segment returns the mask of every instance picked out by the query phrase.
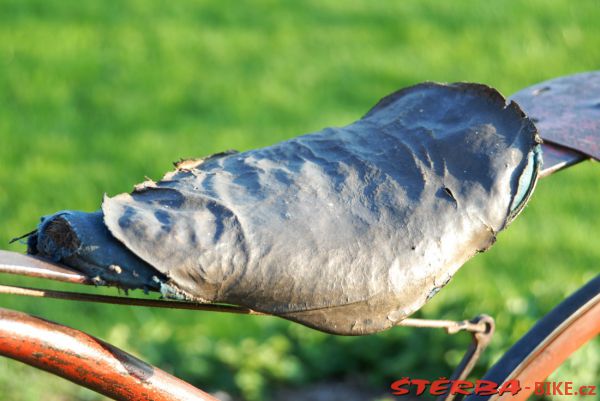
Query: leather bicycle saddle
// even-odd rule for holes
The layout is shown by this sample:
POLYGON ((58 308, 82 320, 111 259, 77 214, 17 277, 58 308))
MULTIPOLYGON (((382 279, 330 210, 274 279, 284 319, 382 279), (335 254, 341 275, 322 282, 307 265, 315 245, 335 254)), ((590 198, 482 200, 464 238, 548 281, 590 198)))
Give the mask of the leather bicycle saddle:
POLYGON ((524 207, 536 184, 540 164, 539 139, 535 127, 514 102, 509 103, 495 90, 484 85, 463 83, 449 85, 426 83, 401 90, 383 99, 361 119, 343 128, 329 128, 261 149, 240 153, 226 152, 203 159, 182 161, 159 182, 148 181, 136 186, 133 193, 104 198, 101 210, 93 213, 63 211, 43 218, 37 230, 29 239, 28 251, 75 268, 103 284, 161 292, 165 297, 240 305, 286 318, 323 331, 339 334, 366 334, 384 330, 414 312, 447 283, 458 268, 476 253, 484 251, 494 243, 497 233, 506 227, 524 207))

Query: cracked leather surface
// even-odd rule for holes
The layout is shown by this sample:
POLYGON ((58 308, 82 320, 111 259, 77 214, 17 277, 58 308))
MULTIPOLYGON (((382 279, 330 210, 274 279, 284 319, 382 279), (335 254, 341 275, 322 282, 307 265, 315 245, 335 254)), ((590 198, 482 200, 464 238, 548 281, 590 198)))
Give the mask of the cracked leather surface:
MULTIPOLYGON (((326 332, 357 335, 383 331, 414 312, 450 280, 455 271, 474 254, 486 250, 523 207, 535 186, 540 162, 536 129, 515 103, 507 103, 497 91, 484 85, 463 83, 448 85, 426 83, 403 89, 383 99, 361 119, 343 128, 329 128, 261 149, 240 153, 226 152, 204 159, 182 161, 159 182, 148 181, 136 186, 134 192, 105 198, 101 209, 109 238, 102 239, 104 255, 97 263, 100 267, 112 264, 128 269, 125 263, 106 261, 126 248, 139 258, 138 269, 155 268, 171 287, 191 298, 240 305, 286 318, 326 332)), ((93 263, 95 257, 70 255, 66 263, 77 268, 77 259, 93 263)), ((129 273, 127 286, 154 289, 146 282, 135 283, 129 273)), ((118 275, 112 274, 108 281, 119 283, 118 275)))

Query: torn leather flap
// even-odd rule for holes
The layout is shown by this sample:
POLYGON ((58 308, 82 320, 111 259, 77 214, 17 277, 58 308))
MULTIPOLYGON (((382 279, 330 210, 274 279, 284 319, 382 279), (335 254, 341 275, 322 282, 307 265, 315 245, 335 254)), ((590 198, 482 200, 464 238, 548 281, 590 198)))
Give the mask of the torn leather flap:
POLYGON ((106 226, 128 249, 169 278, 170 282, 183 292, 210 301, 237 304, 290 319, 323 331, 339 334, 366 334, 384 330, 417 310, 450 279, 457 269, 474 254, 486 250, 525 204, 534 187, 540 163, 537 130, 515 103, 507 103, 497 91, 484 85, 461 83, 449 85, 425 83, 399 91, 381 100, 365 117, 346 127, 326 129, 265 148, 207 159, 169 173, 155 185, 138 187, 135 192, 104 199, 102 207, 106 226))

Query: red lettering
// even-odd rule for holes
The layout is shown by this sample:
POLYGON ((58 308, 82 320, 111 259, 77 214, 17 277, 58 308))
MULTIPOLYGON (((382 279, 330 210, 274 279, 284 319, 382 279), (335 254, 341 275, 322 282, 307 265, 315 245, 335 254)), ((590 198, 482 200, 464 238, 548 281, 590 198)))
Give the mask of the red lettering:
POLYGON ((496 382, 485 380, 477 380, 476 383, 474 392, 478 395, 484 396, 496 394, 498 386, 496 382))
POLYGON ((450 393, 451 395, 455 395, 459 394, 466 395, 470 394, 470 392, 466 390, 474 388, 474 384, 471 382, 463 380, 457 380, 453 381, 450 389, 450 393))
POLYGON ((399 380, 393 382, 390 386, 392 390, 392 394, 395 395, 399 396, 409 394, 410 390, 406 388, 403 387, 406 386, 410 386, 411 380, 410 382, 410 378, 406 377, 399 380))
POLYGON ((565 395, 573 395, 572 388, 572 382, 565 382, 564 385, 564 391, 565 395))
POLYGON ((418 379, 414 379, 411 383, 417 387, 416 393, 415 393, 418 397, 418 395, 422 395, 425 391, 430 382, 429 380, 418 379))
POLYGON ((534 393, 536 395, 544 395, 546 392, 546 388, 547 388, 546 384, 548 383, 544 382, 535 382, 534 393))
POLYGON ((579 389, 579 394, 584 396, 593 395, 597 395, 595 391, 596 387, 597 386, 590 385, 592 386, 581 386, 579 389))
MULTIPOLYGON (((487 380, 476 380, 475 382, 464 380, 449 380, 443 376, 432 382, 424 379, 411 379, 406 376, 389 384, 393 395, 400 396, 411 394, 411 386, 415 387, 414 395, 419 396, 424 394, 429 386, 429 393, 434 396, 451 395, 469 395, 473 394, 482 396, 497 395, 502 396, 506 393, 510 393, 513 396, 517 395, 522 389, 521 384, 519 380, 509 380, 503 383, 499 386, 495 382, 487 380)), ((584 396, 595 396, 597 387, 592 385, 588 386, 582 386, 574 389, 573 382, 534 382, 533 394, 538 395, 549 395, 570 396, 578 394, 584 396)))
POLYGON ((431 383, 430 394, 433 395, 443 395, 447 393, 448 389, 447 385, 451 382, 445 378, 441 378, 437 380, 436 380, 431 383))
POLYGON ((552 395, 564 395, 561 389, 561 384, 562 386, 563 382, 552 382, 552 395))
POLYGON ((517 380, 510 380, 502 384, 498 390, 498 393, 501 397, 504 393, 508 392, 513 395, 513 396, 517 394, 521 391, 521 387, 519 381, 517 380))

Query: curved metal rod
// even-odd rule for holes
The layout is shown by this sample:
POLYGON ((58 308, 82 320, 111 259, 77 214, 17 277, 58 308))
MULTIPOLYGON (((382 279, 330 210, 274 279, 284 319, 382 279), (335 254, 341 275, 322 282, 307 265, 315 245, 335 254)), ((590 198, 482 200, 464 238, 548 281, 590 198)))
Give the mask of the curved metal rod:
POLYGON ((487 318, 484 320, 479 317, 471 321, 469 320, 458 321, 446 320, 437 320, 414 318, 406 318, 396 324, 396 326, 401 326, 419 328, 444 328, 448 334, 454 334, 464 330, 473 333, 485 333, 490 331, 489 326, 490 325, 489 321, 491 320, 493 325, 493 318, 483 315, 487 318))
POLYGON ((218 401, 214 397, 171 375, 142 361, 135 357, 109 344, 78 330, 37 318, 27 314, 0 308, 0 354, 62 377, 118 401, 144 400, 151 401, 218 401))
POLYGON ((134 298, 118 296, 111 296, 72 292, 50 290, 16 286, 0 285, 0 294, 24 296, 79 301, 122 305, 154 307, 172 309, 178 309, 197 310, 252 315, 268 315, 245 307, 233 305, 210 303, 200 303, 184 301, 173 301, 161 299, 154 299, 134 298))
POLYGON ((0 250, 0 273, 12 274, 45 279, 76 284, 94 285, 93 281, 89 278, 76 270, 64 265, 52 262, 32 255, 28 255, 10 251, 0 250))
MULTIPOLYGON (((0 285, 0 294, 16 295, 103 303, 142 306, 178 309, 185 309, 235 313, 240 314, 263 315, 263 313, 241 306, 222 304, 214 304, 185 301, 176 301, 160 299, 134 298, 129 297, 111 296, 39 289, 16 286, 0 285)), ((52 262, 35 256, 0 250, 0 273, 11 274, 37 278, 48 279, 75 284, 95 285, 91 279, 76 270, 64 265, 52 262)))

